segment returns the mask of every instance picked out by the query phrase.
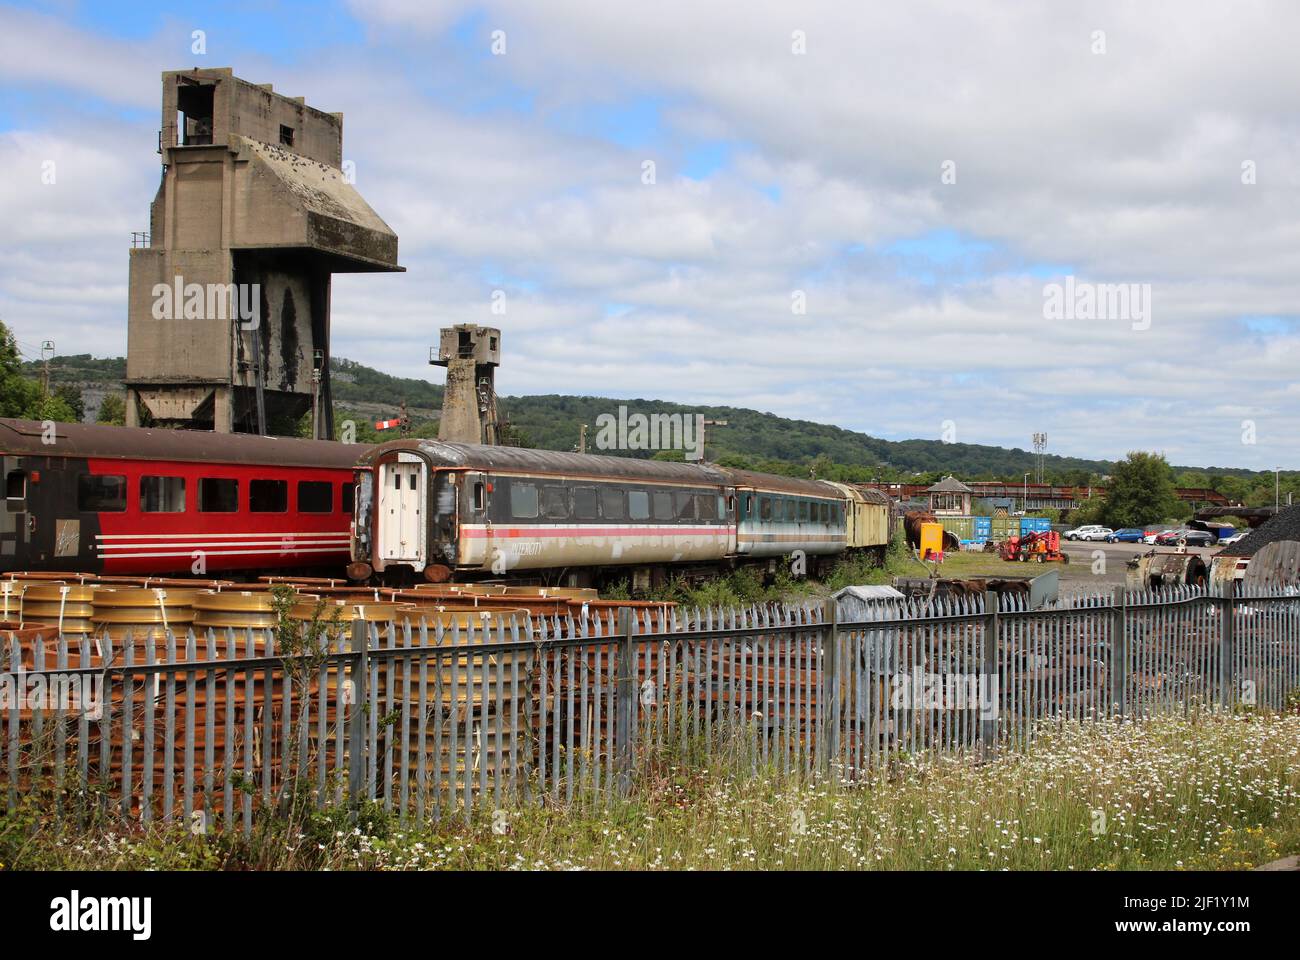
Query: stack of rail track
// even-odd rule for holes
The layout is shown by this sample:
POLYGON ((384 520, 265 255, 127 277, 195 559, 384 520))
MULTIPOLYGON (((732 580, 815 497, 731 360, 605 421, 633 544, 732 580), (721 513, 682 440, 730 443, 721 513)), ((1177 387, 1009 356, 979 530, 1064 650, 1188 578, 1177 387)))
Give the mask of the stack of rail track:
MULTIPOLYGON (((352 692, 347 669, 334 662, 305 669, 283 655, 313 649, 348 651, 356 621, 371 632, 368 683, 375 699, 368 732, 383 758, 367 772, 410 792, 413 806, 437 810, 504 783, 517 787, 539 761, 555 769, 575 741, 586 745, 593 765, 607 761, 604 714, 597 701, 612 696, 615 644, 550 649, 540 655, 534 645, 488 652, 483 645, 534 638, 572 635, 585 625, 612 638, 621 608, 631 608, 643 630, 663 630, 672 603, 602 600, 590 589, 428 585, 406 590, 360 588, 329 580, 289 578, 242 585, 216 580, 35 577, 12 575, 0 583, 4 617, 0 640, 7 667, 16 654, 23 669, 112 668, 99 712, 66 717, 73 747, 67 763, 101 786, 104 798, 134 819, 195 817, 232 823, 254 805, 278 802, 287 772, 314 768, 322 773, 317 788, 325 792, 324 768, 344 769, 345 739, 340 719, 350 713, 352 692), (302 626, 287 639, 280 632, 273 587, 296 590, 289 618, 302 626), (406 645, 440 647, 438 653, 404 657, 394 651, 406 645), (89 728, 79 755, 76 746, 81 725, 89 728)), ((7 752, 1 773, 35 753, 33 712, 9 711, 10 734, 21 728, 19 757, 7 752)), ((660 661, 654 650, 642 657, 645 675, 654 675, 660 661)))

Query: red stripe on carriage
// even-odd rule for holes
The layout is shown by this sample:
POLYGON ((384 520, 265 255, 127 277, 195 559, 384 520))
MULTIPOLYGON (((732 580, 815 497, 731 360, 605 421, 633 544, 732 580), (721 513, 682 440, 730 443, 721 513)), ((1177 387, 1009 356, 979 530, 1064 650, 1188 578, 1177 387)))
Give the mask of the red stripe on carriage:
MULTIPOLYGON (((673 526, 627 527, 611 527, 592 525, 529 528, 493 527, 490 534, 492 538, 568 537, 585 536, 616 537, 639 536, 726 536, 734 533, 734 528, 722 526, 698 527, 673 526)), ((489 538, 488 528, 472 526, 462 526, 461 535, 468 538, 489 538)))

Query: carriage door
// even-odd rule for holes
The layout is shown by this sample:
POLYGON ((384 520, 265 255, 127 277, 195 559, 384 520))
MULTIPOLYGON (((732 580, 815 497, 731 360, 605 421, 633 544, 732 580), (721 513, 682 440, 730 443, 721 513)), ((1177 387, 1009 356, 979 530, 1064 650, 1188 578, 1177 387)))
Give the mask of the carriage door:
POLYGON ((411 454, 399 454, 399 461, 380 464, 381 493, 379 500, 379 557, 386 562, 411 563, 419 569, 424 563, 424 521, 425 466, 423 461, 411 454))

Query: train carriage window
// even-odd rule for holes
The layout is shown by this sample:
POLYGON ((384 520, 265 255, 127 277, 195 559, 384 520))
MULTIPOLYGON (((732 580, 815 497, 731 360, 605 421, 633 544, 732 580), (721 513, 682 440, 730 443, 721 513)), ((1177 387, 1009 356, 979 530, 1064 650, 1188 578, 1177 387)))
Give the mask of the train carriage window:
POLYGON ((538 492, 535 484, 516 481, 510 483, 511 497, 511 512, 514 519, 532 519, 538 517, 538 492))
POLYGON ((341 511, 351 516, 354 512, 356 484, 351 482, 344 482, 341 486, 342 502, 341 511))
POLYGON ((772 500, 768 497, 764 496, 760 498, 760 519, 764 521, 770 521, 772 518, 772 500))
POLYGON ((123 512, 126 508, 126 477, 118 475, 101 475, 81 474, 78 479, 78 510, 85 512, 123 512))
POLYGON ((486 501, 486 496, 485 483, 482 481, 477 481, 473 483, 472 492, 472 509, 476 512, 480 512, 485 509, 486 501))
POLYGON ((694 496, 688 492, 676 490, 673 494, 673 506, 675 518, 681 520, 694 520, 696 515, 695 511, 694 496))
POLYGON ((820 522, 825 523, 829 522, 829 505, 825 503, 818 504, 818 518, 820 522))
POLYGON ((547 485, 543 487, 542 504, 543 516, 548 519, 568 519, 568 500, 567 491, 563 486, 553 485, 547 485))
POLYGON ((600 494, 602 515, 605 520, 625 520, 626 514, 623 490, 611 487, 601 488, 600 494))
POLYGON ((746 517, 752 517, 754 514, 754 499, 752 494, 750 495, 746 495, 744 502, 745 513, 746 517))
POLYGON ((327 481, 299 481, 297 487, 297 497, 298 511, 305 513, 331 513, 333 509, 333 484, 327 481))
POLYGON ((718 495, 717 500, 719 517, 723 519, 729 519, 734 511, 736 504, 736 499, 734 495, 724 496, 718 495))
POLYGON ((573 491, 574 511, 577 518, 581 520, 592 520, 599 518, 599 509, 597 493, 595 487, 575 487, 573 491))
POLYGON ((809 504, 805 501, 800 501, 798 504, 798 517, 799 521, 804 522, 808 521, 809 517, 809 504))
POLYGON ((645 520, 650 518, 650 499, 648 491, 638 490, 628 491, 627 497, 629 518, 633 520, 645 520))
POLYGON ((661 521, 673 520, 673 511, 672 494, 668 491, 656 490, 653 494, 653 509, 654 519, 661 521))
POLYGON ((26 492, 26 472, 22 470, 14 470, 8 472, 6 476, 6 499, 10 501, 20 501, 25 500, 26 492))
POLYGON ((140 478, 139 503, 141 512, 156 513, 179 513, 185 511, 185 479, 181 477, 144 476, 140 478))
POLYGON ((251 512, 270 513, 288 512, 288 483, 284 480, 274 480, 256 479, 249 482, 249 508, 251 512))
POLYGON ((721 498, 712 495, 704 494, 695 495, 696 505, 696 515, 701 520, 715 520, 718 516, 718 505, 721 498))
POLYGON ((238 480, 230 478, 199 478, 199 512, 228 513, 238 512, 238 480))
POLYGON ((794 522, 796 518, 797 503, 793 500, 786 500, 785 509, 786 520, 789 522, 794 522))

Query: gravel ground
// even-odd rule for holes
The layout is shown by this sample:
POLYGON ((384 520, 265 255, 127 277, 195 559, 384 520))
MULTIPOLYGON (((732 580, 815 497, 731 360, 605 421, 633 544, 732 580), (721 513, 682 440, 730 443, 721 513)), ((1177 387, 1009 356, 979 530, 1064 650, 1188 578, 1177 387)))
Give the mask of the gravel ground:
MULTIPOLYGON (((1110 590, 1125 583, 1127 560, 1147 553, 1154 549, 1162 552, 1176 552, 1172 547, 1155 547, 1145 544, 1062 541, 1062 550, 1070 559, 1069 565, 1060 565, 1062 595, 1071 595, 1110 590)), ((1211 558, 1217 554, 1220 548, 1187 547, 1188 552, 1199 554, 1209 563, 1211 558)))

